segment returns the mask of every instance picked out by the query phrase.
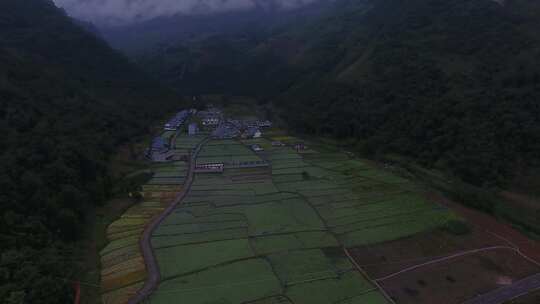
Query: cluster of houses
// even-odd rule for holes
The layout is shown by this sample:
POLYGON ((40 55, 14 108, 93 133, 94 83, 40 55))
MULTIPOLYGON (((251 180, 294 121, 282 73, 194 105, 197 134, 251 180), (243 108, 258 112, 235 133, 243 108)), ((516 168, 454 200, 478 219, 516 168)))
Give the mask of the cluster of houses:
POLYGON ((212 134, 213 137, 222 139, 239 138, 245 139, 254 138, 258 138, 262 137, 262 129, 271 127, 272 123, 269 121, 247 121, 227 119, 220 124, 215 130, 212 134))
MULTIPOLYGON (((205 130, 213 130, 211 134, 213 138, 226 139, 240 138, 245 139, 262 137, 262 129, 272 127, 272 123, 267 120, 243 120, 223 119, 223 115, 221 111, 214 107, 210 106, 205 111, 198 111, 194 109, 183 110, 178 113, 164 125, 164 131, 177 131, 181 129, 191 117, 196 115, 197 119, 193 120, 187 127, 187 133, 192 136, 199 133, 199 127, 205 130)), ((147 157, 154 161, 168 161, 175 157, 174 152, 170 147, 171 144, 166 137, 158 136, 153 139, 151 146, 147 151, 147 157)), ((196 172, 223 172, 225 164, 221 163, 211 163, 207 164, 196 164, 196 172)), ((263 161, 259 162, 236 164, 228 164, 228 166, 238 168, 261 167, 269 166, 269 163, 263 161)), ((259 144, 254 144, 250 146, 252 151, 257 152, 265 151, 259 144)), ((275 142, 271 144, 275 147, 275 142)))
POLYGON ((211 134, 213 138, 224 139, 230 139, 239 137, 240 133, 239 130, 229 123, 227 122, 223 122, 225 123, 220 124, 211 134))
POLYGON ((147 158, 151 159, 153 161, 159 162, 163 162, 174 159, 174 152, 170 148, 170 143, 164 137, 158 136, 153 139, 151 146, 146 153, 147 158))
POLYGON ((202 125, 206 127, 215 127, 219 125, 222 119, 222 114, 220 110, 216 108, 211 107, 204 111, 199 111, 197 115, 201 120, 202 125))
POLYGON ((169 131, 176 131, 182 126, 192 113, 195 110, 185 110, 178 112, 173 118, 164 125, 164 130, 169 131))
MULTIPOLYGON (((174 152, 170 148, 170 143, 168 139, 161 136, 156 136, 152 141, 150 148, 146 152, 146 157, 153 161, 162 162, 170 160, 175 157, 174 152)), ((179 112, 164 125, 163 129, 166 131, 176 131, 180 129, 186 122, 190 116, 196 112, 196 110, 193 109, 189 110, 183 110, 179 112)))

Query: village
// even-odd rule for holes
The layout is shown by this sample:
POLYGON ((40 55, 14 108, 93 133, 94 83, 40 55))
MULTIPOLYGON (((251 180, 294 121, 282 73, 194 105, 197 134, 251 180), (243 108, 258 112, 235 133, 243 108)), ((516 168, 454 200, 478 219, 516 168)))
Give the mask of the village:
MULTIPOLYGON (((189 155, 179 155, 174 148, 175 137, 182 132, 190 136, 205 135, 212 139, 226 139, 241 140, 262 138, 263 132, 273 126, 272 122, 268 120, 252 119, 243 120, 225 116, 222 111, 212 105, 208 105, 205 110, 187 109, 180 111, 163 126, 163 132, 154 138, 146 153, 146 157, 153 162, 166 162, 171 161, 186 160, 189 155)), ((223 172, 225 167, 243 168, 269 167, 271 162, 264 160, 260 161, 244 162, 212 163, 198 163, 195 169, 198 172, 223 172)), ((300 142, 288 145, 278 141, 272 141, 272 147, 290 146, 299 151, 306 149, 305 143, 300 142)), ((253 152, 258 153, 264 152, 263 146, 257 144, 251 144, 250 148, 253 152)))

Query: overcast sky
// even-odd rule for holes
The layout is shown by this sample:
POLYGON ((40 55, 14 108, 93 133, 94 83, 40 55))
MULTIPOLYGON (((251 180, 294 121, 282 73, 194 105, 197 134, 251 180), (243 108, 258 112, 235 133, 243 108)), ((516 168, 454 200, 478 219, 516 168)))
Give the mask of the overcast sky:
POLYGON ((188 14, 197 13, 212 13, 236 10, 246 10, 270 1, 273 5, 284 9, 297 7, 317 0, 52 0, 59 6, 64 8, 71 16, 88 21, 90 21, 100 26, 124 24, 146 20, 161 16, 168 16, 180 13, 188 14))

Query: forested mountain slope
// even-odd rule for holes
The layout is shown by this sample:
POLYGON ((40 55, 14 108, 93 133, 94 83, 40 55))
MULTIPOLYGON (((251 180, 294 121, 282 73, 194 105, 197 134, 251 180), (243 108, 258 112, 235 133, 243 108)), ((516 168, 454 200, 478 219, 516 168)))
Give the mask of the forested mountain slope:
POLYGON ((371 154, 396 153, 412 157, 426 166, 442 169, 476 185, 503 185, 518 171, 538 166, 540 146, 540 63, 537 59, 540 54, 540 4, 530 0, 508 0, 503 3, 490 0, 410 0, 364 0, 360 1, 338 1, 318 18, 306 21, 298 20, 288 26, 281 26, 256 39, 248 35, 220 36, 182 43, 142 57, 140 63, 177 88, 195 93, 246 94, 276 100, 290 126, 302 132, 358 139, 358 149, 371 154))
POLYGON ((110 195, 111 183, 107 169, 107 161, 117 145, 147 130, 148 124, 172 108, 176 96, 161 88, 137 69, 122 55, 116 53, 94 35, 81 28, 48 0, 8 0, 0 2, 0 159, 0 303, 70 303, 72 294, 71 280, 77 268, 72 258, 72 242, 80 238, 84 224, 84 213, 96 204, 100 204, 110 195))

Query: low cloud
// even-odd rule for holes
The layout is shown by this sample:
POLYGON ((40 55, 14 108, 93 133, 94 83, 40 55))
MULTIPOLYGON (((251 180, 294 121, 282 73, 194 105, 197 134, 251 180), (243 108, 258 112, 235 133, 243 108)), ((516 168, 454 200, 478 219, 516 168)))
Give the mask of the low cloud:
POLYGON ((73 17, 92 22, 101 26, 121 25, 148 20, 158 17, 165 16, 170 16, 178 14, 206 14, 242 10, 247 10, 259 7, 269 7, 275 9, 289 9, 299 7, 317 0, 53 0, 58 6, 63 8, 73 17))

